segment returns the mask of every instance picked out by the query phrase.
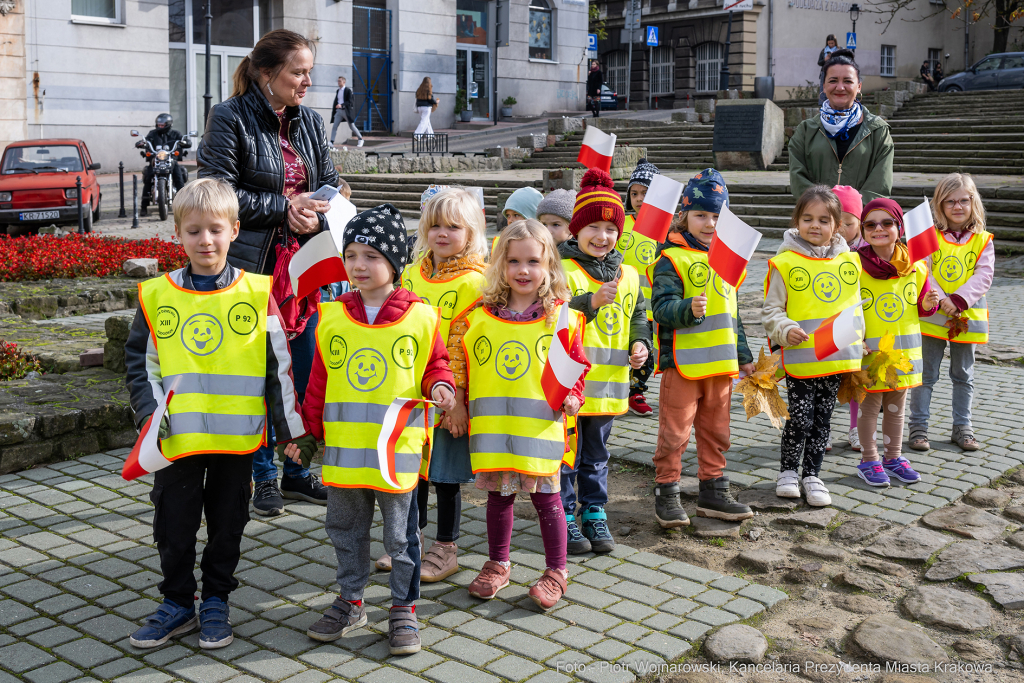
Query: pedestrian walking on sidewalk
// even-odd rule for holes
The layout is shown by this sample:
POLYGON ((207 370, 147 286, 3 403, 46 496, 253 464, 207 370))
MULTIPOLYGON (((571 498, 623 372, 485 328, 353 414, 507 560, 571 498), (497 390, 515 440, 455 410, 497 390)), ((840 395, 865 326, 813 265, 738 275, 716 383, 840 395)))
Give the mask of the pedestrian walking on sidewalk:
POLYGON ((590 69, 587 77, 586 92, 588 105, 593 114, 594 119, 599 117, 601 108, 601 89, 604 81, 599 62, 595 60, 591 62, 590 69))
POLYGON ((342 76, 338 77, 338 86, 331 116, 332 129, 330 139, 331 144, 335 144, 337 129, 342 122, 346 122, 351 132, 358 140, 357 147, 363 147, 363 138, 355 124, 353 91, 346 86, 346 79, 342 76))
POLYGON ((439 102, 433 95, 432 88, 432 82, 430 77, 425 77, 416 91, 416 109, 420 116, 420 121, 414 132, 414 135, 428 134, 433 136, 434 132, 431 125, 430 117, 432 112, 436 110, 439 102))

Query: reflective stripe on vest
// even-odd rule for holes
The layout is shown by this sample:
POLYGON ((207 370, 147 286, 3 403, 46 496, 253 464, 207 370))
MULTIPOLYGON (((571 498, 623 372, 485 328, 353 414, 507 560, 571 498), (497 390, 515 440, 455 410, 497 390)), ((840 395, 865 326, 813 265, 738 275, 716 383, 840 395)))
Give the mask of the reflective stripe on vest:
POLYGON ((693 380, 716 376, 738 376, 737 342, 737 318, 738 308, 736 290, 709 268, 706 252, 684 247, 672 247, 662 251, 661 257, 670 261, 683 285, 683 296, 688 297, 697 296, 703 292, 707 298, 707 308, 704 320, 699 325, 673 330, 673 355, 676 369, 681 376, 693 380))
MULTIPOLYGON (((579 415, 618 415, 627 412, 630 368, 628 363, 629 349, 630 321, 638 298, 640 277, 635 268, 624 264, 620 270, 617 293, 614 302, 599 309, 594 320, 586 325, 586 352, 592 366, 586 377, 584 389, 585 402, 579 415), (593 349, 594 357, 590 355, 593 349)), ((574 296, 588 292, 596 292, 603 283, 592 278, 572 259, 563 259, 562 263, 566 272, 569 288, 574 296)))
MULTIPOLYGON (((467 316, 468 330, 462 340, 467 361, 471 460, 473 471, 512 471, 535 476, 551 476, 557 473, 566 451, 566 437, 563 412, 550 409, 543 392, 541 380, 554 325, 548 326, 544 318, 527 322, 502 321, 484 307, 473 309, 467 316)), ((570 311, 569 322, 570 336, 576 334, 583 322, 581 313, 570 311)))
POLYGON ((807 257, 793 251, 787 251, 770 259, 764 287, 766 292, 774 269, 779 273, 786 287, 787 296, 786 315, 811 336, 807 341, 795 346, 783 346, 782 361, 785 373, 800 378, 810 378, 856 371, 860 369, 863 356, 859 341, 820 361, 815 357, 813 333, 823 321, 860 301, 860 279, 862 268, 857 252, 844 252, 831 259, 822 259, 807 257))
POLYGON ((417 295, 423 302, 440 310, 441 318, 439 330, 443 343, 447 344, 452 321, 457 319, 480 300, 482 290, 486 284, 483 274, 475 271, 468 271, 448 280, 430 279, 423 277, 420 260, 405 269, 402 279, 402 286, 417 295))
POLYGON ((647 302, 647 319, 653 322, 653 315, 651 306, 652 290, 649 268, 656 262, 658 242, 640 233, 634 232, 635 216, 628 215, 625 220, 623 232, 617 243, 616 247, 623 255, 623 263, 634 267, 638 272, 640 279, 640 288, 644 295, 647 302))
POLYGON ((243 273, 226 289, 207 292, 185 290, 174 281, 171 273, 139 284, 140 303, 158 353, 164 390, 176 385, 175 396, 168 409, 169 436, 161 441, 162 453, 169 460, 201 453, 244 454, 253 452, 265 443, 266 417, 265 393, 267 346, 267 313, 272 282, 270 277, 243 273))
POLYGON ((383 477, 377 453, 377 443, 385 413, 395 398, 420 398, 421 382, 438 333, 440 317, 438 309, 423 303, 412 303, 399 320, 381 325, 362 324, 352 319, 343 302, 320 304, 320 321, 316 329, 317 350, 327 370, 325 396, 335 399, 325 405, 323 420, 326 447, 322 478, 326 485, 347 488, 365 488, 397 493, 412 490, 417 484, 421 470, 425 474, 428 458, 421 458, 428 436, 424 412, 421 408, 411 411, 395 447, 395 475, 399 488, 393 488, 383 477))
MULTIPOLYGON (((976 263, 982 252, 993 238, 992 234, 986 231, 973 234, 967 243, 961 245, 950 241, 942 231, 938 231, 939 250, 932 255, 930 266, 931 275, 939 286, 947 295, 953 293, 973 275, 976 263)), ((985 296, 962 314, 968 319, 968 331, 961 334, 951 341, 958 343, 988 343, 989 315, 985 296)), ((944 325, 949 318, 939 310, 934 314, 921 320, 921 334, 946 340, 949 329, 944 325)))
MULTIPOLYGON (((875 279, 866 272, 861 273, 861 298, 868 300, 863 304, 866 338, 864 344, 872 351, 877 351, 882 337, 887 334, 894 334, 894 349, 901 349, 914 366, 911 371, 897 370, 897 390, 918 386, 922 383, 922 346, 918 308, 918 300, 927 280, 927 270, 924 262, 916 262, 911 272, 904 276, 885 280, 875 279)), ((870 392, 884 392, 892 390, 881 381, 866 390, 870 392)), ((862 366, 867 369, 874 357, 870 354, 863 357, 862 366)))

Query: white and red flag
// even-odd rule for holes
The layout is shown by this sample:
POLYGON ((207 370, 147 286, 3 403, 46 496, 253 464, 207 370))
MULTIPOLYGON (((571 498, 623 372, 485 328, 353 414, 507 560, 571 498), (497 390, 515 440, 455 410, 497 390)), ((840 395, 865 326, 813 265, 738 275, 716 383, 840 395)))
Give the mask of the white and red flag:
POLYGON ((660 243, 665 241, 675 212, 679 204, 680 198, 684 189, 684 185, 664 175, 658 174, 653 176, 652 180, 636 219, 633 230, 660 243))
POLYGON ((344 230, 347 223, 357 212, 356 207, 339 193, 330 200, 331 207, 325 217, 330 228, 311 238, 291 259, 288 268, 293 293, 296 300, 300 300, 324 285, 348 279, 342 258, 341 249, 344 243, 344 230))
POLYGON ((913 262, 930 257, 933 253, 939 250, 938 238, 934 226, 934 221, 930 209, 929 201, 925 199, 923 203, 904 215, 904 225, 910 261, 913 262))
POLYGON ((125 480, 130 481, 146 474, 155 472, 171 465, 172 461, 164 457, 159 446, 159 428, 181 377, 179 374, 172 386, 158 403, 155 410, 140 432, 138 439, 131 452, 127 457, 122 470, 122 476, 125 480))
POLYGON ((573 348, 579 345, 578 338, 571 336, 568 326, 568 303, 563 303, 560 310, 553 337, 550 344, 541 380, 542 388, 549 406, 554 410, 561 410, 564 401, 588 366, 572 358, 571 351, 575 350, 579 356, 579 348, 573 348))
POLYGON ((727 206, 723 206, 716 223, 715 234, 709 249, 708 262, 710 268, 733 287, 738 287, 746 267, 754 253, 761 238, 761 233, 748 225, 733 213, 727 206))
POLYGON ((832 316, 823 321, 813 334, 815 356, 819 361, 824 360, 843 349, 863 340, 865 330, 862 309, 863 299, 855 304, 832 316))
POLYGON ((592 126, 588 126, 585 133, 577 161, 588 168, 598 168, 610 174, 616 139, 616 135, 606 133, 592 126))
MULTIPOLYGON (((421 398, 395 398, 389 407, 382 422, 377 444, 378 465, 384 481, 397 490, 401 488, 397 481, 395 453, 396 444, 407 425, 408 416, 415 408, 417 404, 432 405, 436 402, 421 398)), ((425 427, 429 424, 427 416, 425 418, 425 427)))

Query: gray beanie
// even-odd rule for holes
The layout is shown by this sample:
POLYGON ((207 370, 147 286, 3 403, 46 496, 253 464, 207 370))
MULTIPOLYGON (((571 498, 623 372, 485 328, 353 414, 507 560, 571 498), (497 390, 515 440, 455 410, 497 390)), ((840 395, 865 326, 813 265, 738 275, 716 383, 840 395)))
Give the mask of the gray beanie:
POLYGON ((564 218, 567 221, 571 221, 576 198, 576 192, 563 189, 555 189, 543 198, 537 208, 536 214, 538 217, 545 214, 553 215, 564 218))
POLYGON ((651 163, 645 158, 639 161, 630 177, 626 192, 628 197, 629 188, 634 184, 639 184, 645 187, 649 188, 654 175, 660 174, 658 167, 651 163))

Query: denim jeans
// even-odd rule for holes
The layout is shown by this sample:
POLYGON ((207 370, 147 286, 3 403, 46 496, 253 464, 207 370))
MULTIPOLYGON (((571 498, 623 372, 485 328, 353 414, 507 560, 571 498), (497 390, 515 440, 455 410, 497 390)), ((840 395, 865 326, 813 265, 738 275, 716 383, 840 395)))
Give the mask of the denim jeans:
POLYGON ((953 426, 971 428, 975 348, 975 344, 949 342, 944 339, 922 336, 922 350, 923 362, 922 385, 911 389, 909 417, 908 421, 910 432, 921 431, 927 432, 933 387, 939 378, 941 364, 945 348, 948 342, 950 349, 949 376, 952 382, 952 406, 953 426))
MULTIPOLYGON (((296 391, 300 402, 304 399, 304 395, 311 371, 316 343, 315 330, 318 320, 318 313, 314 313, 308 320, 305 330, 298 336, 289 342, 289 346, 292 359, 292 372, 296 391)), ((258 483, 277 479, 277 466, 275 460, 276 439, 269 414, 267 420, 267 444, 259 448, 253 455, 253 481, 258 483)), ((309 476, 309 470, 287 459, 283 468, 285 477, 296 478, 305 478, 309 476)))
POLYGON ((578 451, 575 467, 571 469, 564 464, 561 465, 561 500, 567 515, 575 513, 577 498, 581 508, 585 509, 591 506, 604 507, 608 502, 607 484, 609 452, 607 446, 615 416, 580 416, 577 421, 578 451), (579 481, 579 496, 574 486, 579 481))

